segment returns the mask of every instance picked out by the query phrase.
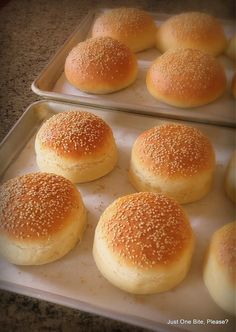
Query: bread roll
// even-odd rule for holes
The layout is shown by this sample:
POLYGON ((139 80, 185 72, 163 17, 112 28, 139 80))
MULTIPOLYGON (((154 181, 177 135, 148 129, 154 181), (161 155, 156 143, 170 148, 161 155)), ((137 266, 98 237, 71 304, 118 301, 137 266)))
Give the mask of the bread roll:
POLYGON ((231 86, 232 94, 235 99, 236 97, 236 73, 234 73, 231 86))
POLYGON ((236 151, 234 151, 234 152, 232 155, 226 171, 225 178, 225 190, 229 198, 235 203, 236 203, 236 151))
POLYGON ((100 118, 92 113, 81 111, 70 111, 56 114, 43 124, 37 134, 35 142, 36 158, 37 163, 40 170, 61 175, 75 183, 79 183, 91 181, 101 177, 110 172, 114 167, 117 161, 117 149, 111 128, 100 118))
POLYGON ((118 40, 123 43, 127 45, 133 52, 138 52, 155 46, 156 28, 155 23, 153 19, 149 14, 142 10, 134 8, 117 8, 106 12, 96 19, 93 26, 92 31, 92 37, 108 36, 118 40))
POLYGON ((235 253, 236 245, 236 222, 232 222, 227 224, 216 231, 212 236, 206 257, 204 267, 204 271, 203 276, 205 284, 213 300, 224 310, 230 314, 236 315, 236 251, 235 253))
POLYGON ((161 192, 177 200, 179 203, 184 204, 196 201, 205 196, 210 190, 212 183, 215 164, 215 157, 213 148, 208 138, 195 128, 180 124, 169 123, 158 126, 145 131, 138 137, 133 145, 129 173, 130 180, 135 189, 139 191, 161 192))
POLYGON ((101 217, 96 228, 93 249, 93 255, 98 268, 104 277, 114 285, 123 290, 131 293, 142 294, 148 294, 166 291, 178 285, 185 277, 189 269, 195 242, 193 233, 187 217, 182 209, 177 202, 161 194, 141 192, 122 197, 113 202, 104 212, 101 217))
POLYGON ((201 51, 192 49, 180 49, 176 50, 171 50, 156 59, 148 71, 146 80, 147 88, 151 95, 158 100, 174 106, 183 108, 194 107, 204 105, 209 103, 220 97, 225 91, 227 82, 223 66, 212 56, 201 51))
POLYGON ((73 86, 85 92, 97 94, 105 94, 117 91, 127 87, 133 83, 137 76, 137 61, 135 56, 128 47, 118 41, 108 37, 100 37, 96 38, 92 38, 79 43, 76 47, 74 47, 66 58, 65 67, 65 75, 67 79, 73 86))
POLYGON ((227 41, 223 27, 219 21, 210 15, 198 12, 189 12, 180 14, 171 17, 162 24, 157 31, 156 47, 162 52, 175 48, 189 48, 198 49, 214 56, 223 52, 227 45, 227 41))
POLYGON ((235 60, 236 62, 236 35, 235 35, 229 40, 227 48, 225 53, 226 53, 227 56, 233 60, 235 60))
POLYGON ((0 188, 0 254, 12 263, 22 265, 38 265, 48 263, 59 259, 72 249, 78 241, 82 239, 83 233, 86 223, 86 211, 80 194, 76 188, 71 182, 60 176, 44 173, 33 173, 14 178, 4 183, 0 188))

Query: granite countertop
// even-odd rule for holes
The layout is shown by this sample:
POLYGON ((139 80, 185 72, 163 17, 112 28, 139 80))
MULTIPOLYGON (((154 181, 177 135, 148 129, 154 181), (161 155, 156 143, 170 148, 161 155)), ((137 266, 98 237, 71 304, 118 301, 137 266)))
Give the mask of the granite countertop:
MULTIPOLYGON (((151 11, 170 13, 176 13, 189 10, 199 10, 207 12, 219 17, 232 19, 235 12, 235 3, 231 0, 220 1, 192 0, 130 0, 106 1, 90 0, 29 0, 14 0, 5 2, 5 6, 0 1, 0 53, 0 97, 0 142, 24 111, 28 105, 40 98, 31 91, 31 83, 45 66, 56 51, 65 41, 79 23, 90 8, 103 7, 136 6, 151 11)), ((94 315, 28 297, 5 291, 0 291, 0 332, 23 331, 93 331, 144 331, 143 329, 94 315)))

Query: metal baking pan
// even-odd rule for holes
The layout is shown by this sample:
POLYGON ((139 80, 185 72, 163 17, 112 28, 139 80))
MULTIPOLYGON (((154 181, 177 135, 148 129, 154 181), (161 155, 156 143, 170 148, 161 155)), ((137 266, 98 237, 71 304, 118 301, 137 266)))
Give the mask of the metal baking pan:
MULTIPOLYGON (((64 66, 65 60, 70 50, 78 43, 88 38, 95 18, 107 9, 104 9, 89 12, 88 14, 49 63, 32 85, 32 90, 37 94, 45 98, 72 102, 85 105, 91 105, 97 107, 127 111, 165 117, 167 118, 182 119, 204 123, 208 123, 232 127, 236 127, 235 101, 231 95, 230 86, 234 69, 233 62, 225 56, 220 56, 219 59, 225 67, 228 80, 228 85, 227 90, 223 96, 210 104, 200 107, 188 109, 177 108, 157 101, 147 91, 145 80, 147 69, 155 58, 161 54, 155 48, 141 52, 137 54, 139 69, 139 73, 137 79, 133 85, 123 90, 114 93, 103 95, 88 94, 80 91, 69 84, 64 75, 64 66)), ((226 34, 229 38, 234 32, 234 25, 232 21, 222 20, 226 34)), ((163 14, 155 14, 151 13, 158 25, 170 16, 163 14)))
MULTIPOLYGON (((234 206, 224 193, 223 186, 223 180, 227 163, 235 147, 235 129, 185 122, 202 130, 211 140, 215 148, 217 164, 212 191, 199 202, 183 205, 192 225, 197 241, 196 249, 190 271, 185 280, 176 288, 168 292, 151 295, 132 295, 119 290, 102 277, 95 265, 92 255, 92 246, 95 227, 101 214, 108 205, 118 197, 135 191, 129 183, 127 173, 132 145, 137 136, 143 131, 151 127, 170 121, 162 118, 135 114, 119 111, 112 111, 86 107, 80 107, 101 117, 111 126, 118 146, 119 156, 118 164, 111 173, 93 182, 78 185, 88 211, 88 225, 82 240, 73 250, 61 259, 55 262, 41 266, 19 266, 13 265, 0 258, 0 288, 17 292, 116 319, 157 331, 202 331, 213 332, 217 331, 217 325, 207 324, 207 319, 228 320, 227 326, 220 325, 220 331, 233 331, 233 318, 224 313, 213 301, 209 295, 203 283, 202 276, 202 266, 203 256, 211 234, 219 227, 235 219, 235 211, 234 206), (174 325, 168 324, 169 320, 179 320, 178 324, 174 325), (198 324, 193 319, 203 320, 205 325, 198 324)), ((1 183, 16 176, 38 170, 35 159, 34 144, 36 132, 43 122, 55 113, 76 109, 78 105, 52 101, 39 101, 29 107, 2 143, 0 149, 1 168, 0 169, 1 183)))

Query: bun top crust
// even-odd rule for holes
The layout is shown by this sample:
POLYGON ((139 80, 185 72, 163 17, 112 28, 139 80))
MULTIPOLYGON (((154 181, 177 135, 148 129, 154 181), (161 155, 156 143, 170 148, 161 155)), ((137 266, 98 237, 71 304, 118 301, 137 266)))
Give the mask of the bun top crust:
POLYGON ((99 17, 97 19, 95 23, 93 28, 93 32, 100 33, 104 32, 105 33, 109 31, 119 34, 119 36, 126 35, 131 32, 138 35, 139 30, 141 30, 153 20, 148 13, 142 10, 135 8, 122 7, 120 8, 113 9, 106 12, 99 17))
POLYGON ((108 146, 110 145, 109 141, 112 139, 113 143, 113 135, 110 127, 106 124, 104 120, 97 116, 91 113, 82 111, 69 111, 57 114, 53 116, 43 124, 38 133, 36 139, 43 148, 52 150, 61 156, 71 159, 82 159, 87 158, 92 155, 95 156, 108 146))
POLYGON ((171 26, 173 35, 180 40, 186 40, 188 37, 196 42, 200 39, 204 39, 210 36, 214 38, 216 33, 221 34, 223 33, 223 29, 220 23, 212 16, 205 13, 197 12, 190 12, 184 13, 171 17, 168 22, 171 26))
POLYGON ((143 49, 143 38, 149 47, 154 46, 155 42, 156 25, 152 17, 146 12, 142 10, 135 8, 127 8, 123 7, 121 8, 117 8, 106 12, 97 18, 93 26, 92 33, 93 37, 102 36, 109 36, 120 41, 130 47, 132 51, 137 52, 143 49))
POLYGON ((192 176, 203 170, 208 170, 214 168, 215 162, 215 156, 213 148, 208 138, 195 128, 180 124, 176 124, 170 123, 149 129, 141 134, 136 140, 132 152, 139 161, 143 165, 154 174, 164 175, 172 178, 181 176, 185 177, 192 176))
POLYGON ((159 57, 156 60, 150 68, 147 77, 147 84, 150 79, 153 85, 161 92, 165 94, 166 98, 175 99, 184 99, 187 107, 192 101, 197 100, 200 102, 208 100, 210 95, 225 91, 227 81, 223 66, 211 55, 195 49, 176 49, 174 50, 170 50, 159 57))
POLYGON ((47 173, 32 173, 11 179, 3 184, 0 188, 0 233, 13 239, 21 240, 25 242, 38 241, 41 239, 50 237, 59 232, 68 225, 66 219, 70 214, 73 208, 80 209, 80 196, 76 189, 71 182, 60 176, 47 173))
POLYGON ((176 201, 161 194, 142 192, 125 196, 118 199, 106 209, 101 218, 98 225, 102 234, 106 239, 109 247, 115 255, 118 255, 120 260, 124 260, 126 264, 130 264, 145 269, 168 264, 174 263, 193 240, 192 230, 184 211, 176 201))
POLYGON ((211 252, 214 252, 217 260, 220 265, 226 269, 229 274, 231 281, 236 285, 236 221, 225 225, 214 233, 211 244, 211 252))
POLYGON ((197 12, 188 12, 173 16, 163 23, 164 24, 160 27, 159 34, 163 33, 163 38, 169 38, 168 45, 169 43, 169 47, 185 47, 199 49, 212 54, 215 55, 223 51, 227 44, 227 39, 226 39, 223 27, 217 19, 212 16, 205 13, 197 12))
POLYGON ((135 56, 128 47, 117 40, 107 37, 98 37, 96 38, 91 38, 79 43, 76 47, 74 47, 66 58, 65 67, 65 73, 71 83, 80 82, 80 90, 87 90, 83 86, 88 84, 88 81, 92 86, 92 81, 98 84, 104 82, 108 85, 115 86, 123 82, 127 81, 127 76, 135 76, 137 71, 137 61, 135 56))

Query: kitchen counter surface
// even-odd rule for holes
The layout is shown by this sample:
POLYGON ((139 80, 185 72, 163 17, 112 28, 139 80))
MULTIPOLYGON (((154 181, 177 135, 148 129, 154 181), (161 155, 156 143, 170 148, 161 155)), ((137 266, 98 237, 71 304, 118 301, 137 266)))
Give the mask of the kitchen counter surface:
MULTIPOLYGON (((40 98, 31 91, 31 84, 36 77, 90 9, 98 7, 117 7, 121 6, 140 7, 146 10, 167 13, 177 13, 189 10, 198 10, 207 12, 219 17, 234 19, 235 7, 234 1, 207 1, 203 0, 195 1, 191 0, 159 1, 132 0, 128 2, 124 0, 113 1, 83 0, 29 0, 12 0, 1 6, 0 2, 0 94, 0 142, 24 111, 28 105, 40 98)), ((23 331, 61 331, 65 332, 74 331, 132 331, 144 331, 143 329, 94 315, 28 297, 5 291, 0 291, 0 332, 23 331)))

